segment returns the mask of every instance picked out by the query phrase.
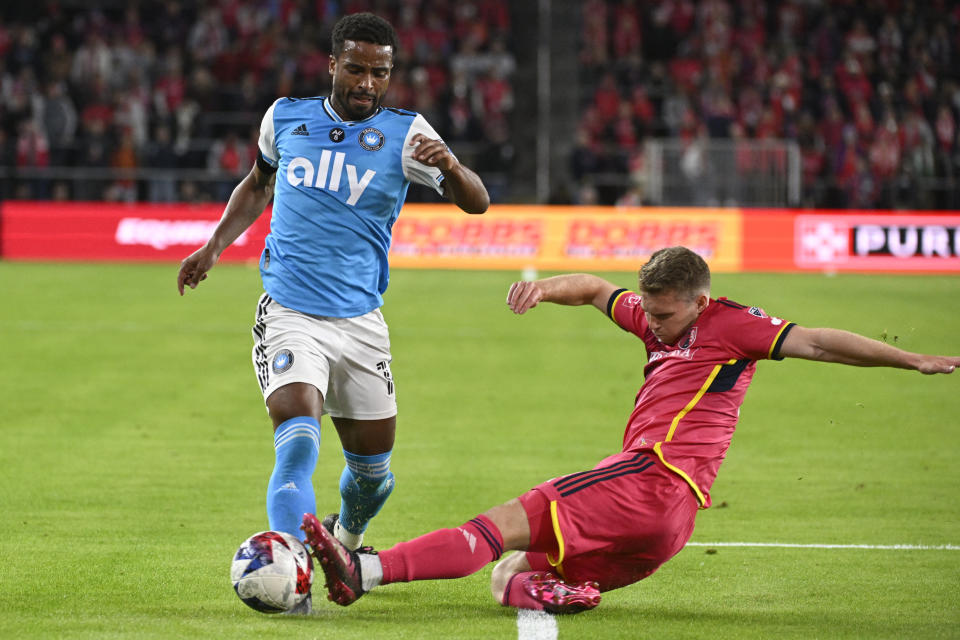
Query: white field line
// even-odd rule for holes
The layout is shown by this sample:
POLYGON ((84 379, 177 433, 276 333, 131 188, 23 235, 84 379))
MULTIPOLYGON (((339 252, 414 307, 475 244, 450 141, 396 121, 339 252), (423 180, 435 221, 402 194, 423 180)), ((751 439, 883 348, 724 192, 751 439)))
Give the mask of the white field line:
MULTIPOLYGON (((882 545, 854 544, 816 544, 765 542, 688 542, 686 546, 692 547, 763 548, 841 549, 864 550, 909 550, 924 551, 933 550, 960 551, 960 545, 943 544, 937 545, 896 544, 882 545)), ((558 640, 558 630, 555 617, 547 612, 525 609, 518 609, 517 616, 518 640, 558 640)))
POLYGON ((545 611, 526 609, 517 609, 517 620, 518 640, 557 640, 558 636, 558 629, 555 617, 551 614, 545 611))
MULTIPOLYGON (((766 542, 688 542, 686 546, 713 548, 725 547, 730 548, 787 548, 820 549, 881 550, 912 551, 960 551, 960 545, 945 544, 941 545, 894 544, 880 545, 856 544, 817 544, 766 542)), ((527 609, 517 609, 518 640, 558 640, 558 630, 555 616, 546 612, 527 609)))
POLYGON ((755 547, 788 548, 832 549, 881 550, 916 550, 920 551, 935 550, 960 551, 960 545, 953 545, 949 544, 937 545, 894 544, 886 545, 850 544, 811 544, 768 542, 688 542, 686 546, 699 547, 755 547))

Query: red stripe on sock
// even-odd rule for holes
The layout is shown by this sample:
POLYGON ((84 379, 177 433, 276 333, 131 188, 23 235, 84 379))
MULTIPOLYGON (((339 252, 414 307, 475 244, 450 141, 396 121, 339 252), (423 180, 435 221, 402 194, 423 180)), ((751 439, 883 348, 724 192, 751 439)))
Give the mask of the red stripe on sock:
POLYGON ((429 533, 409 541, 400 543, 389 549, 378 553, 383 569, 382 584, 419 580, 457 578, 475 573, 492 561, 499 557, 503 542, 501 533, 489 518, 478 516, 482 521, 483 527, 470 521, 457 528, 442 529, 429 533), (490 535, 494 537, 493 544, 488 540, 490 535))

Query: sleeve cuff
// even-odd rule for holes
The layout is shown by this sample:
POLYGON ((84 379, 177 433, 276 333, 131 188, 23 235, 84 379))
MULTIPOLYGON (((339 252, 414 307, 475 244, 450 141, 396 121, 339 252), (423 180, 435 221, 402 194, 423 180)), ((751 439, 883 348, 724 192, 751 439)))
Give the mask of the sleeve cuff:
POLYGON ((789 322, 779 333, 770 351, 770 359, 775 360, 783 360, 785 356, 781 356, 779 352, 787 335, 795 325, 795 323, 789 322))
POLYGON ((613 292, 609 298, 607 303, 606 312, 609 318, 614 319, 614 308, 616 301, 621 294, 628 291, 628 290, 624 288, 620 288, 613 292))

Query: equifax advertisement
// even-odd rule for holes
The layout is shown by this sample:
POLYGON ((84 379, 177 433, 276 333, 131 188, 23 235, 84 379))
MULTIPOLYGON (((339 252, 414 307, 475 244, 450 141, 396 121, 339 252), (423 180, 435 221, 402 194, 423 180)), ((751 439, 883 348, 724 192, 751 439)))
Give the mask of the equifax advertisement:
MULTIPOLYGON (((70 203, 8 201, 0 204, 0 258, 8 260, 119 261, 180 261, 209 238, 223 211, 223 205, 136 205, 98 202, 70 203)), ((225 251, 222 260, 257 260, 263 247, 263 240, 269 229, 269 214, 264 214, 225 251)))
MULTIPOLYGON (((960 273, 960 213, 711 208, 636 208, 493 205, 485 215, 466 215, 451 205, 407 204, 393 227, 391 263, 395 268, 486 269, 558 271, 635 271, 656 248, 681 244, 700 253, 716 272, 763 271, 826 271, 960 273)), ((0 204, 0 258, 7 260, 110 261, 179 261, 206 241, 222 215, 223 204, 193 205, 28 202, 8 201, 0 204)), ((269 229, 269 209, 222 255, 222 261, 257 261, 269 229)))

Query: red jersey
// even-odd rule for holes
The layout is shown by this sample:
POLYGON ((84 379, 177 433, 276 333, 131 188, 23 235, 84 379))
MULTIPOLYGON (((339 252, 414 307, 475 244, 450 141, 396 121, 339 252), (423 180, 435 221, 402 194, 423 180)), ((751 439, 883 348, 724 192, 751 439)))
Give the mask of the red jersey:
POLYGON ((650 451, 689 484, 703 508, 710 507, 709 490, 728 449, 739 415, 739 410, 759 359, 782 359, 779 350, 787 334, 794 324, 768 315, 759 307, 747 307, 722 298, 711 300, 690 329, 671 346, 660 342, 650 330, 638 294, 620 289, 612 295, 607 308, 608 315, 622 328, 644 340, 648 358, 644 371, 645 380, 638 393, 624 434, 623 451, 650 451))

